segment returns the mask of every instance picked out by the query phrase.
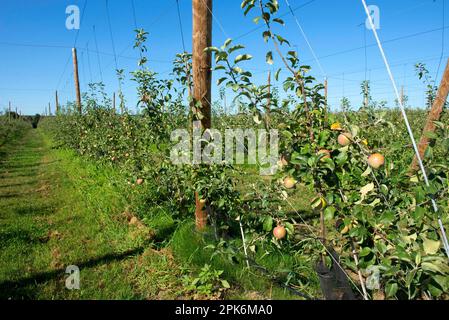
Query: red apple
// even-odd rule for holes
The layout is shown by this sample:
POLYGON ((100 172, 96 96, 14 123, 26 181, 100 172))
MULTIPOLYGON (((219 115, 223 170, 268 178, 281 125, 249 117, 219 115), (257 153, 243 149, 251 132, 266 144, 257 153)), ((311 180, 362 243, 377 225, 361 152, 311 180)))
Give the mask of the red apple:
POLYGON ((283 182, 285 187, 285 188, 290 189, 292 189, 296 184, 296 180, 294 178, 290 177, 286 177, 283 182))
POLYGON ((370 155, 368 159, 368 163, 372 168, 377 169, 384 165, 385 161, 385 159, 383 155, 378 153, 373 153, 375 154, 370 155))
POLYGON ((279 240, 285 238, 287 232, 286 231, 285 227, 281 226, 278 226, 274 228, 273 233, 274 237, 279 240))
POLYGON ((345 132, 347 133, 343 133, 338 136, 338 143, 342 146, 347 146, 351 144, 351 141, 353 137, 351 133, 345 132))
POLYGON ((321 157, 321 160, 328 159, 332 158, 331 157, 331 152, 329 150, 325 149, 322 149, 318 151, 317 154, 318 155, 324 154, 325 155, 321 157))

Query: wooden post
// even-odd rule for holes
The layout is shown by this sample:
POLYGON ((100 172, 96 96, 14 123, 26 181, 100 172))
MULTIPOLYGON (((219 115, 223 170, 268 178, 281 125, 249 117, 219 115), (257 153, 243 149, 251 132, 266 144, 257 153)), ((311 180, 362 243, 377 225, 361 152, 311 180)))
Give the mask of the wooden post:
MULTIPOLYGON (((204 130, 211 127, 211 82, 212 74, 211 53, 203 51, 212 45, 212 0, 192 0, 193 26, 192 33, 192 49, 193 89, 193 100, 195 104, 200 103, 202 107, 198 110, 195 106, 192 111, 196 113, 200 111, 202 115, 201 124, 201 128, 204 130)), ((195 209, 196 230, 202 230, 206 227, 207 221, 207 212, 205 209, 205 204, 207 200, 199 198, 198 193, 195 193, 196 211, 195 209)))
POLYGON ((207 129, 211 127, 211 78, 212 74, 211 67, 211 56, 210 52, 203 52, 207 47, 211 47, 212 41, 212 17, 211 13, 212 7, 212 0, 192 0, 193 10, 193 52, 192 63, 194 88, 193 97, 195 102, 201 102, 201 112, 203 116, 201 123, 203 129, 207 129))
POLYGON ((403 106, 404 102, 404 88, 405 87, 401 86, 401 90, 400 97, 401 101, 400 102, 403 106))
POLYGON ((328 80, 326 76, 324 83, 324 89, 325 101, 326 109, 327 111, 328 101, 328 80))
POLYGON ((112 106, 114 111, 115 113, 116 111, 116 99, 115 92, 113 92, 112 106))
POLYGON ((74 76, 76 95, 77 101, 78 111, 80 114, 82 113, 81 100, 80 88, 79 81, 78 67, 77 54, 76 48, 72 48, 73 61, 74 71, 74 76))
POLYGON ((49 101, 48 106, 48 115, 51 116, 51 105, 49 101))
POLYGON ((55 92, 55 111, 57 115, 59 111, 58 93, 57 89, 55 92))
POLYGON ((328 121, 328 79, 326 76, 324 83, 324 87, 325 105, 325 123, 329 122, 328 121))
MULTIPOLYGON (((440 85, 435 99, 429 112, 425 126, 423 130, 422 136, 418 145, 419 153, 422 159, 428 146, 432 140, 426 134, 435 132, 436 127, 434 122, 439 120, 449 93, 449 58, 440 84, 440 85)), ((413 171, 417 171, 419 167, 418 160, 416 156, 415 156, 412 162, 411 169, 413 171)))

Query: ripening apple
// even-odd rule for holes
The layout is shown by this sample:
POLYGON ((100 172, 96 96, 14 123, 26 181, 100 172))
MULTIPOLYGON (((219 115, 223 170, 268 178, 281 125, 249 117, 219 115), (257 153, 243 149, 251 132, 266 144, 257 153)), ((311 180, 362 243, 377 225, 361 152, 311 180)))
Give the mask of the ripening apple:
POLYGON ((368 159, 368 163, 372 168, 377 169, 384 165, 385 161, 385 159, 383 155, 378 153, 373 153, 375 154, 370 155, 368 159))
POLYGON ((351 141, 353 137, 351 133, 345 132, 347 133, 343 133, 338 136, 338 143, 342 146, 347 146, 351 144, 351 141))
POLYGON ((288 165, 288 161, 286 156, 284 155, 281 156, 281 161, 280 159, 282 166, 286 166, 288 165))
POLYGON ((136 184, 138 185, 142 185, 144 181, 142 178, 140 178, 136 180, 136 184))
POLYGON ((295 185, 297 181, 294 178, 290 177, 286 177, 283 182, 285 187, 285 188, 290 189, 292 189, 295 185))
POLYGON ((281 226, 278 226, 274 228, 273 233, 274 237, 279 240, 285 238, 287 232, 286 231, 285 227, 281 226))
POLYGON ((318 155, 324 154, 321 158, 320 160, 329 159, 331 158, 331 152, 329 150, 325 149, 321 149, 317 152, 317 156, 318 155))

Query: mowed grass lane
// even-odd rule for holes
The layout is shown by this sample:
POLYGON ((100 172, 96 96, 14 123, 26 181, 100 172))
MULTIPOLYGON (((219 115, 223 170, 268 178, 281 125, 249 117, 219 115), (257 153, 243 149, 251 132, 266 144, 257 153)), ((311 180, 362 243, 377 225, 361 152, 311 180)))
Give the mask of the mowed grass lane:
POLYGON ((113 182, 113 171, 97 167, 67 151, 53 149, 45 134, 39 130, 29 129, 21 139, 11 142, 0 150, 0 299, 172 299, 182 296, 179 269, 169 251, 157 251, 151 248, 148 228, 129 224, 125 214, 126 202, 113 182), (68 276, 65 272, 68 265, 77 265, 80 270, 80 290, 67 290, 65 283, 68 276))

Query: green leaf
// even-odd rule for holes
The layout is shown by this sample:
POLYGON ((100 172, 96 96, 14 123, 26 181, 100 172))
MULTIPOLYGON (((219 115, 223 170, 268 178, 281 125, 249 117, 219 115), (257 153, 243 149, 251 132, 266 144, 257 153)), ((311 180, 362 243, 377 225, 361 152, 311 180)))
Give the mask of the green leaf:
POLYGON ((267 51, 266 58, 266 62, 270 65, 274 64, 273 63, 273 56, 271 51, 269 51, 268 53, 267 51))
POLYGON ((331 206, 327 207, 324 211, 324 219, 327 221, 332 220, 334 217, 334 213, 335 215, 336 209, 334 207, 331 206))
POLYGON ((387 297, 391 298, 395 296, 398 290, 398 286, 397 283, 387 283, 386 287, 385 288, 385 292, 387 296, 387 297))
POLYGON ((278 18, 274 18, 273 21, 274 22, 278 23, 282 25, 285 25, 284 21, 282 19, 278 18))
POLYGON ((266 217, 263 224, 263 230, 267 232, 271 232, 271 231, 273 228, 273 219, 270 217, 266 217))
POLYGON ((253 4, 249 4, 251 5, 248 5, 244 12, 245 17, 251 9, 255 7, 255 5, 253 4))
POLYGON ((276 35, 277 40, 279 41, 281 45, 284 43, 288 44, 289 45, 290 45, 289 41, 286 40, 286 39, 279 35, 276 35))
POLYGON ((265 42, 269 42, 268 41, 271 36, 271 32, 269 31, 264 31, 263 34, 262 33, 265 42))
POLYGON ((281 72, 281 68, 280 68, 276 71, 275 76, 275 80, 278 81, 280 72, 281 72))
POLYGON ((231 287, 230 286, 227 280, 221 280, 222 286, 227 289, 231 287))
POLYGON ((220 52, 220 50, 216 47, 208 47, 203 50, 206 52, 220 52))
POLYGON ((230 48, 229 48, 228 52, 231 53, 235 51, 240 50, 246 48, 242 45, 238 45, 234 46, 230 48))
POLYGON ((371 253, 371 249, 368 247, 366 247, 362 249, 359 254, 360 257, 364 257, 370 254, 371 253))
POLYGON ((235 73, 242 74, 243 73, 243 69, 242 69, 239 67, 235 67, 232 69, 235 73))
POLYGON ((224 49, 228 47, 232 42, 232 40, 233 39, 229 38, 224 42, 224 44, 222 48, 224 49))
POLYGON ((217 86, 220 86, 224 80, 225 81, 227 78, 228 77, 223 77, 217 80, 217 86))
POLYGON ((423 243, 424 253, 425 251, 426 255, 432 255, 437 253, 440 247, 440 241, 436 241, 428 239, 425 239, 423 243))
MULTIPOLYGON (((443 269, 445 269, 443 265, 440 263, 422 262, 421 266, 423 270, 430 272, 439 273, 444 274, 446 270, 443 269)), ((446 267, 447 269, 447 266, 446 267)))
POLYGON ((426 131, 424 134, 424 136, 430 139, 437 139, 438 137, 438 135, 434 132, 426 131))
POLYGON ((375 187, 374 183, 370 183, 366 185, 360 189, 360 191, 362 199, 363 200, 369 192, 373 191, 375 187))
POLYGON ((252 56, 248 54, 243 54, 239 55, 235 58, 234 63, 236 64, 242 61, 251 60, 252 58, 252 56))
POLYGON ((294 234, 294 228, 293 224, 292 224, 288 222, 286 222, 285 225, 286 231, 287 229, 288 234, 294 234))

